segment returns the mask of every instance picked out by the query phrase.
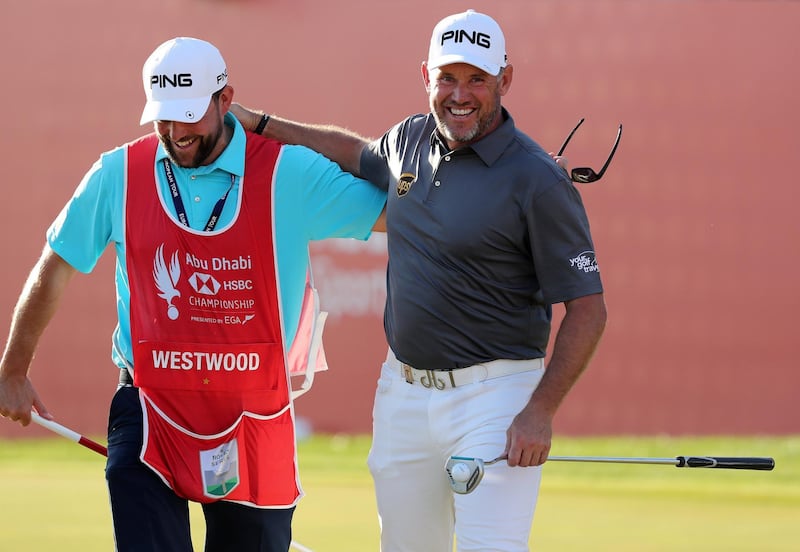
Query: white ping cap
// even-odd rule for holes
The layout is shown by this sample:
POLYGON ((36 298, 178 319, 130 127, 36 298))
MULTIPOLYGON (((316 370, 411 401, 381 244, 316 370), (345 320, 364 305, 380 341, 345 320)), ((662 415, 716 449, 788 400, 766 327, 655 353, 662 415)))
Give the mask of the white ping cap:
POLYGON ((440 21, 434 28, 431 39, 427 63, 428 70, 454 63, 467 63, 492 75, 498 75, 501 69, 506 66, 507 60, 504 35, 496 21, 489 16, 470 9, 465 12, 449 16, 440 21))
POLYGON ((212 95, 226 85, 228 80, 226 64, 218 49, 206 41, 188 37, 176 37, 162 44, 149 56, 143 67, 142 76, 144 89, 147 101, 141 116, 140 125, 157 120, 196 123, 205 115, 212 95))

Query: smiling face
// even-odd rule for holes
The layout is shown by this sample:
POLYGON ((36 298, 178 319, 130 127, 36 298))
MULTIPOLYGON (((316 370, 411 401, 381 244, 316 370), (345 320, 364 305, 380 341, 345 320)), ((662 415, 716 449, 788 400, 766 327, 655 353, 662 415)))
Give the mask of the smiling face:
POLYGON ((221 153, 225 148, 230 138, 230 128, 224 124, 224 116, 229 109, 232 97, 232 89, 227 87, 212 97, 206 112, 200 120, 194 123, 186 123, 174 121, 154 121, 155 130, 171 161, 184 168, 194 168, 212 163, 221 153))
POLYGON ((471 65, 463 63, 450 64, 429 71, 423 62, 422 70, 424 83, 428 92, 430 109, 437 123, 438 130, 445 138, 451 150, 473 143, 498 127, 502 123, 501 108, 501 99, 509 90, 514 69, 509 65, 496 77, 471 65))

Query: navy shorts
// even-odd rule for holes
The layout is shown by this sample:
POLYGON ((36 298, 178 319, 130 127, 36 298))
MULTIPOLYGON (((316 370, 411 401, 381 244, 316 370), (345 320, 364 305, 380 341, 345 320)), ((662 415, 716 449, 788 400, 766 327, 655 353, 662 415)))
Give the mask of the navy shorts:
MULTIPOLYGON (((192 552, 188 501, 177 496, 157 475, 139 460, 143 439, 142 412, 137 388, 121 387, 114 395, 110 410, 108 432, 108 458, 106 468, 106 476, 110 497, 116 547, 117 552, 192 552)), ((206 524, 205 552, 288 552, 291 540, 291 524, 294 508, 268 509, 255 508, 229 502, 220 501, 202 506, 206 524)))

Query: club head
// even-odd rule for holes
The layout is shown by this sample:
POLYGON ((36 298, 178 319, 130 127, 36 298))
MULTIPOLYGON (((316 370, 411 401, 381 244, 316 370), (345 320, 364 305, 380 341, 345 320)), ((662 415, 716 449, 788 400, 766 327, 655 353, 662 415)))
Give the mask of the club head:
MULTIPOLYGON (((482 479, 484 474, 484 461, 479 458, 452 456, 448 460, 445 467, 449 479, 450 485, 453 491, 460 494, 467 494, 471 492, 475 489, 482 479), (460 464, 464 466, 468 469, 466 477, 457 473, 455 478, 453 472, 453 468, 460 464)), ((464 468, 458 468, 457 471, 462 471, 464 468)))

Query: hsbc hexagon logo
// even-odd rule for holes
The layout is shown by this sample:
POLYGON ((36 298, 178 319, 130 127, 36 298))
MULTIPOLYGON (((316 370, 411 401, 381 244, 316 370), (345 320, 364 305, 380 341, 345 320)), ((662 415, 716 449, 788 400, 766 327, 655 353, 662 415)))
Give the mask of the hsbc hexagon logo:
POLYGON ((188 280, 193 289, 199 294, 204 295, 216 295, 222 286, 212 275, 198 272, 194 272, 189 278, 188 280))

